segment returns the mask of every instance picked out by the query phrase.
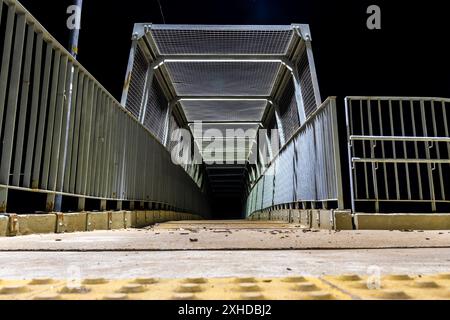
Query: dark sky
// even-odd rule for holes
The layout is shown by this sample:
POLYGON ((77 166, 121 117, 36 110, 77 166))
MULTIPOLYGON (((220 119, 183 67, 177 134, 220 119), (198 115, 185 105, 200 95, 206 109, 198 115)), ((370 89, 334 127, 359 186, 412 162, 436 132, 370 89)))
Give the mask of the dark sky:
MULTIPOLYGON (((444 7, 447 1, 428 0, 415 5, 412 1, 378 1, 274 0, 161 0, 166 23, 219 24, 277 24, 310 23, 322 96, 369 95, 450 96, 450 27, 449 18, 450 10, 444 7), (366 9, 371 4, 378 4, 382 10, 382 31, 369 31, 366 27, 366 9)), ((115 97, 120 98, 130 45, 131 32, 135 22, 163 23, 157 0, 132 0, 122 1, 100 0, 84 0, 79 60, 115 97)), ((63 44, 67 44, 68 35, 65 29, 66 9, 71 0, 21 0, 25 7, 63 44)))

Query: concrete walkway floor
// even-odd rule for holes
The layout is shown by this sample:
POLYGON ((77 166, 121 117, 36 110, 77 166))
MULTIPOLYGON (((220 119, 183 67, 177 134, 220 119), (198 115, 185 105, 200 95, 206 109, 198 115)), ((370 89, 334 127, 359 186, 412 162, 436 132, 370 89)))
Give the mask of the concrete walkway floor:
POLYGON ((353 249, 446 248, 450 248, 450 231, 403 232, 397 231, 341 231, 343 232, 305 230, 295 225, 287 225, 283 223, 270 222, 266 223, 256 222, 227 222, 178 222, 163 224, 140 230, 98 231, 94 232, 24 236, 12 238, 0 238, 0 251, 132 251, 220 250, 288 250, 353 249))
POLYGON ((450 272, 450 249, 377 249, 373 250, 347 250, 265 251, 189 251, 167 252, 21 252, 0 252, 0 279, 23 279, 46 278, 66 279, 74 277, 87 278, 128 279, 139 278, 194 278, 198 277, 215 278, 242 277, 263 277, 313 276, 351 274, 367 275, 377 272, 384 274, 409 274, 414 275, 446 273, 450 272))
POLYGON ((105 277, 112 279, 127 279, 143 277, 170 278, 213 277, 280 277, 298 275, 316 276, 351 273, 365 275, 376 270, 383 274, 405 273, 414 275, 444 273, 450 272, 450 231, 419 232, 357 231, 336 232, 304 230, 297 226, 274 222, 267 223, 234 221, 220 222, 178 222, 162 224, 141 230, 101 231, 85 233, 38 235, 0 239, 0 279, 25 279, 48 277, 64 279, 74 272, 83 278, 105 277))

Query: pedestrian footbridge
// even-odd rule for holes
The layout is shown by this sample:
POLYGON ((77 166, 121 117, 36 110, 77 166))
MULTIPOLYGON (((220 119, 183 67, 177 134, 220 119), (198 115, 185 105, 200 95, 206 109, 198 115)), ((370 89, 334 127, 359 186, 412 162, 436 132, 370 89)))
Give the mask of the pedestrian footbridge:
POLYGON ((0 47, 2 51, 0 77, 0 214, 0 235, 48 231, 58 232, 133 227, 169 220, 204 219, 229 219, 280 220, 308 227, 340 229, 371 228, 412 229, 419 228, 442 229, 450 228, 450 187, 449 183, 450 153, 449 116, 450 99, 410 97, 355 97, 322 99, 312 50, 313 37, 308 25, 261 26, 175 25, 136 24, 132 35, 130 56, 121 101, 117 100, 15 0, 2 0, 0 4, 0 47))

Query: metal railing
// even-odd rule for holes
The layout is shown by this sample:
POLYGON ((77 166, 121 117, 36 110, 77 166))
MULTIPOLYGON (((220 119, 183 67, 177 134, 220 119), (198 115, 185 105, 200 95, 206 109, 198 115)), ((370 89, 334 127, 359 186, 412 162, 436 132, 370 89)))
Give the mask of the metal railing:
POLYGON ((450 202, 449 194, 450 182, 448 178, 450 166, 450 145, 448 109, 450 105, 450 99, 437 98, 395 97, 346 97, 346 110, 348 137, 348 150, 350 162, 350 173, 352 208, 354 212, 362 210, 378 212, 384 212, 390 209, 382 205, 391 206, 395 203, 402 204, 425 204, 429 207, 425 211, 438 212, 439 206, 450 202))
POLYGON ((255 182, 247 201, 246 213, 248 217, 254 213, 280 206, 284 206, 308 208, 315 208, 344 209, 344 203, 338 129, 335 98, 328 98, 307 120, 274 158, 266 170, 255 182))
POLYGON ((199 214, 208 214, 206 197, 184 169, 172 163, 170 155, 165 147, 103 88, 16 0, 0 0, 0 23, 4 25, 4 34, 0 35, 3 45, 0 79, 0 132, 2 144, 0 151, 0 212, 8 212, 8 194, 10 190, 29 191, 47 194, 46 211, 54 211, 55 196, 60 195, 78 198, 78 210, 84 210, 86 199, 100 200, 100 210, 105 210, 107 201, 115 201, 119 210, 123 201, 135 202, 199 214))

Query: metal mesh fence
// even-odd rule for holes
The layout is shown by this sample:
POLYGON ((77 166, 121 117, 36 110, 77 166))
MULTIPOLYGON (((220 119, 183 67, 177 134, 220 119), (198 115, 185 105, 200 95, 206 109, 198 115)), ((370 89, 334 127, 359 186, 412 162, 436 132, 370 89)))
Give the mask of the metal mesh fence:
POLYGON ((236 55, 240 54, 285 55, 289 45, 293 36, 293 32, 290 26, 213 26, 199 26, 191 25, 187 26, 167 25, 152 25, 151 32, 159 51, 161 55, 214 54, 228 54, 236 55))
POLYGON ((128 99, 127 98, 126 108, 139 120, 142 105, 143 103, 144 92, 146 84, 146 79, 149 66, 149 63, 144 53, 139 44, 137 44, 135 57, 133 65, 133 71, 131 74, 131 78, 129 86, 128 99))
POLYGON ((240 100, 233 100, 229 101, 219 100, 211 100, 205 101, 197 100, 195 101, 182 101, 181 104, 188 121, 191 122, 200 121, 211 122, 215 121, 220 122, 242 122, 261 121, 262 118, 268 103, 267 100, 246 101, 240 100))
POLYGON ((341 178, 338 133, 335 101, 329 98, 314 115, 302 127, 292 141, 282 149, 253 187, 247 200, 252 202, 255 197, 263 201, 256 201, 256 207, 251 211, 247 212, 247 216, 259 211, 271 208, 275 205, 284 205, 302 202, 309 202, 315 205, 318 202, 336 202, 339 208, 343 208, 342 182, 341 178))
POLYGON ((300 126, 297 103, 295 95, 295 87, 292 78, 288 83, 279 102, 280 116, 286 140, 288 140, 293 136, 300 126))
POLYGON ((145 109, 144 126, 152 132, 157 138, 161 142, 163 141, 164 137, 165 124, 166 120, 168 105, 169 102, 165 96, 159 83, 154 79, 151 84, 149 88, 146 107, 145 109))
POLYGON ((275 81, 282 64, 278 62, 167 62, 166 66, 173 84, 178 95, 182 96, 259 96, 266 97, 270 95, 275 81))
POLYGON ((308 58, 307 52, 308 51, 304 50, 299 61, 297 66, 302 94, 304 106, 306 117, 309 117, 318 107, 316 103, 315 95, 314 90, 308 58))

